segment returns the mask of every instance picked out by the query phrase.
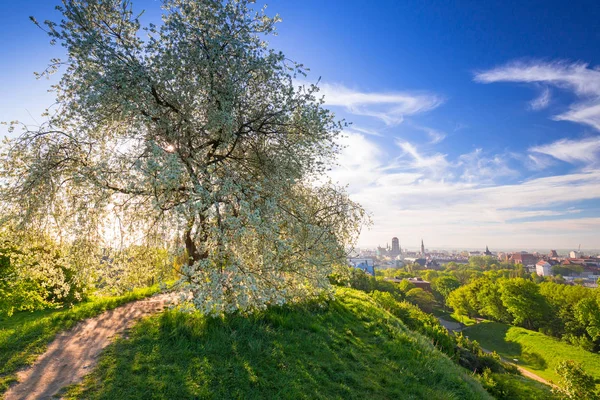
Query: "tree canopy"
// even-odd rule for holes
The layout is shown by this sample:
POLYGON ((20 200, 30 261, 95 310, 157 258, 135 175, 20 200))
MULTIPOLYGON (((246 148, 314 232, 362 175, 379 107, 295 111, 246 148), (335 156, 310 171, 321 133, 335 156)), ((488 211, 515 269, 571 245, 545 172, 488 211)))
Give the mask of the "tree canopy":
POLYGON ((268 17, 264 9, 256 11, 247 0, 162 0, 162 23, 143 25, 130 0, 62 0, 62 21, 38 23, 67 53, 66 60, 53 60, 41 76, 65 70, 55 87, 56 104, 48 113, 48 121, 38 129, 25 129, 21 135, 4 146, 0 163, 2 213, 22 230, 32 226, 63 241, 87 240, 106 245, 107 237, 131 244, 153 243, 184 251, 186 261, 181 269, 182 283, 193 293, 194 305, 206 312, 214 313, 259 307, 308 295, 329 286, 327 276, 335 264, 344 262, 346 247, 352 243, 366 215, 360 206, 350 200, 344 190, 322 178, 339 152, 337 141, 343 126, 324 106, 316 85, 298 85, 294 79, 306 76, 305 68, 269 47, 265 39, 274 32, 279 16, 268 17))

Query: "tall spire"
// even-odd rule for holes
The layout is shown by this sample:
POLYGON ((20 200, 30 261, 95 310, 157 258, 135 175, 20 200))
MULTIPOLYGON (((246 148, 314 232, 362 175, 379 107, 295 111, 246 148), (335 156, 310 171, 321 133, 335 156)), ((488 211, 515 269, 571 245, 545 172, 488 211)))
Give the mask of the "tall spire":
POLYGON ((489 250, 488 246, 486 244, 486 249, 484 254, 488 256, 491 256, 492 254, 489 250))
POLYGON ((425 249, 423 241, 423 240, 422 238, 421 245, 421 254, 424 255, 425 253, 425 249))

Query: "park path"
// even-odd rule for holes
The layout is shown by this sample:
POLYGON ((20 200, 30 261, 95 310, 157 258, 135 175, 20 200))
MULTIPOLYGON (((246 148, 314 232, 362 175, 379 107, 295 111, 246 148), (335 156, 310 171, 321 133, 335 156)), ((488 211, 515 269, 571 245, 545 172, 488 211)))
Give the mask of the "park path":
POLYGON ((85 375, 91 372, 97 361, 97 357, 104 348, 110 344, 115 335, 121 334, 141 318, 158 312, 177 300, 178 295, 174 293, 164 293, 145 299, 129 303, 103 313, 96 317, 79 322, 76 326, 69 330, 61 333, 50 343, 45 353, 40 356, 32 366, 18 373, 18 383, 11 387, 4 396, 4 400, 28 400, 51 399, 63 387, 80 382, 85 375))
MULTIPOLYGON (((510 360, 502 357, 503 361, 516 367, 520 371, 521 375, 539 382, 552 387, 556 387, 556 386, 538 375, 526 369, 521 367, 510 360)), ((440 317, 438 317, 439 322, 447 329, 452 332, 458 332, 462 331, 465 327, 463 324, 446 320, 440 317)), ((489 354, 493 352, 486 349, 482 348, 483 351, 489 354)))
MULTIPOLYGON (((510 360, 503 357, 500 358, 505 362, 514 366, 518 369, 521 374, 521 375, 539 382, 552 387, 557 387, 557 386, 536 374, 522 367, 521 367, 510 360)), ((482 347, 482 350, 486 353, 490 354, 493 352, 482 347)))

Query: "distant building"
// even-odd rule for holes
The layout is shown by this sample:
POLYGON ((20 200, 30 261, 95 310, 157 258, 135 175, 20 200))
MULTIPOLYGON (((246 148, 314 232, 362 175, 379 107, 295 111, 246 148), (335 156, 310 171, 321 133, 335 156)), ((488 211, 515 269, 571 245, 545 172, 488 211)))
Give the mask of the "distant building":
POLYGON ((371 258, 352 258, 348 259, 350 266, 354 267, 355 268, 363 270, 364 272, 373 276, 375 276, 374 264, 374 260, 371 258))
POLYGON ((424 243, 422 238, 421 247, 421 255, 423 255, 424 257, 425 253, 425 248, 424 243))
POLYGON ((416 278, 408 278, 407 281, 408 281, 415 285, 415 287, 431 292, 431 286, 430 282, 422 280, 422 278, 418 277, 416 278))
POLYGON ((488 247, 486 244, 486 249, 484 253, 487 256, 492 256, 492 252, 490 252, 488 247))
POLYGON ((433 259, 427 259, 425 265, 426 269, 429 269, 438 270, 442 269, 440 265, 437 260, 433 259))
POLYGON ((508 261, 514 264, 521 264, 526 267, 531 266, 535 266, 538 260, 539 259, 532 254, 525 252, 519 252, 517 253, 513 253, 508 256, 508 261))
POLYGON ((392 246, 390 251, 389 254, 392 258, 399 256, 401 254, 401 250, 399 242, 399 240, 397 237, 393 237, 392 240, 392 246))
POLYGON ((540 260, 540 261, 536 263, 536 272, 538 276, 550 276, 552 275, 551 266, 549 262, 542 260, 540 260))
POLYGON ((556 250, 550 250, 550 252, 548 256, 550 258, 555 259, 559 257, 556 250))
POLYGON ((581 252, 579 251, 572 251, 569 253, 569 257, 571 258, 575 258, 576 259, 581 257, 581 252))
POLYGON ((427 260, 424 258, 418 258, 410 257, 408 258, 404 258, 404 262, 409 264, 412 263, 416 263, 424 267, 426 266, 427 260))

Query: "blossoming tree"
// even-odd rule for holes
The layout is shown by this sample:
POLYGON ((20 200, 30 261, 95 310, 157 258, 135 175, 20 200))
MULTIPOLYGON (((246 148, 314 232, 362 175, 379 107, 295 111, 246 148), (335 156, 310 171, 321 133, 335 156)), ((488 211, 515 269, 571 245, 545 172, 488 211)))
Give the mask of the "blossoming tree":
POLYGON ((107 228, 118 224, 121 234, 131 240, 160 242, 185 249, 187 263, 181 268, 182 284, 193 293, 193 304, 209 314, 262 307, 310 295, 328 286, 327 277, 336 264, 344 262, 345 250, 352 242, 365 218, 364 212, 342 189, 322 178, 340 151, 336 143, 342 126, 324 106, 316 85, 295 86, 294 78, 306 76, 304 67, 269 48, 265 41, 279 20, 253 8, 247 0, 162 0, 162 23, 143 25, 129 0, 63 0, 61 23, 47 21, 38 25, 67 50, 66 60, 53 59, 41 76, 65 70, 58 84, 53 87, 57 100, 42 128, 25 131, 5 146, 1 169, 3 212, 25 227, 34 225, 73 241, 80 237, 103 239, 107 228))

